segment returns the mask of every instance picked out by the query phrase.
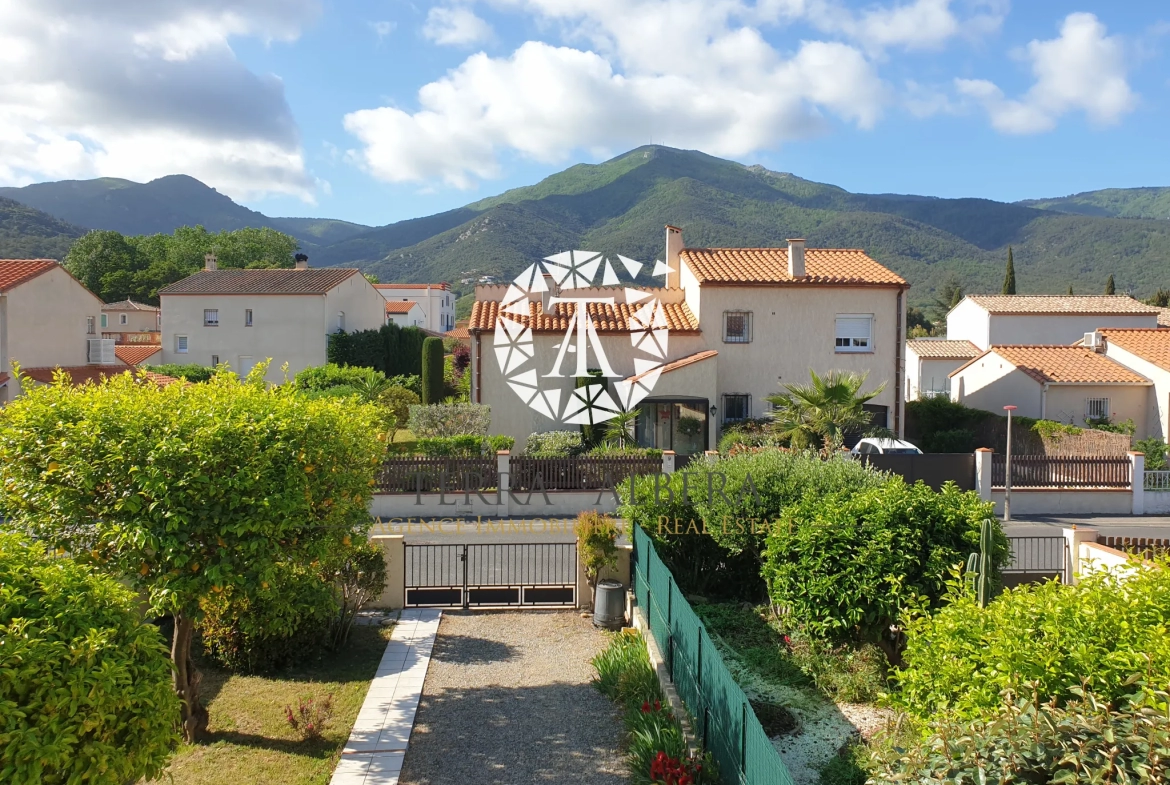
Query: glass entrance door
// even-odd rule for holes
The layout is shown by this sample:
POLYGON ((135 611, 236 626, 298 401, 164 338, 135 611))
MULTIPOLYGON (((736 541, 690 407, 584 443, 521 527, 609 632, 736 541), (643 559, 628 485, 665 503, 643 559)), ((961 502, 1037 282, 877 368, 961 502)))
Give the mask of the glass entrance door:
POLYGON ((706 399, 692 399, 683 401, 647 401, 640 406, 635 424, 635 438, 639 446, 664 450, 673 450, 680 456, 692 455, 707 450, 708 428, 708 403, 706 399))

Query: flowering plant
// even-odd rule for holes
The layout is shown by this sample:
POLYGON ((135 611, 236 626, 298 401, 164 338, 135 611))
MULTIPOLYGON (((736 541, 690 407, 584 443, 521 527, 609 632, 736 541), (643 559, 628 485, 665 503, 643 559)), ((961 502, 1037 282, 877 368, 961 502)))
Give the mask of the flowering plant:
POLYGON ((296 708, 286 705, 285 710, 287 722, 292 729, 300 734, 302 740, 307 741, 320 738, 324 727, 332 716, 332 693, 319 702, 315 702, 312 697, 302 697, 298 699, 296 708))
POLYGON ((703 766, 700 760, 689 755, 682 758, 671 758, 663 751, 659 751, 651 764, 650 778, 657 785, 697 785, 701 780, 703 766))

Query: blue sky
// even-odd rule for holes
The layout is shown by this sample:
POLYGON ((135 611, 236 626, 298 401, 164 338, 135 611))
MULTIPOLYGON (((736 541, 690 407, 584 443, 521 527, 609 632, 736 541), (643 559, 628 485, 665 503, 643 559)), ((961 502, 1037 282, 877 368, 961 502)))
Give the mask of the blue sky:
POLYGON ((312 215, 381 224, 449 209, 538 179, 577 162, 597 162, 649 141, 691 148, 863 192, 895 192, 1014 200, 1109 187, 1170 185, 1165 129, 1170 127, 1170 8, 1161 2, 954 0, 497 0, 424 3, 372 0, 109 0, 96 9, 81 0, 49 0, 32 5, 0 0, 0 185, 111 175, 141 181, 170 173, 185 172, 270 215, 312 215))

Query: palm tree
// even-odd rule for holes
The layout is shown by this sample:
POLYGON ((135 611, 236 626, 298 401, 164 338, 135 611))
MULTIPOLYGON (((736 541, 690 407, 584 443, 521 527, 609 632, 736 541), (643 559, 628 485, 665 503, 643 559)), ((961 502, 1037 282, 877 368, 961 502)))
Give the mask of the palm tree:
POLYGON ((864 410, 863 405, 880 394, 886 388, 884 383, 870 392, 860 393, 868 375, 845 371, 830 371, 822 376, 810 370, 811 384, 786 384, 785 391, 766 397, 773 405, 772 417, 776 431, 780 436, 788 438, 793 447, 806 448, 827 441, 835 445, 841 444, 846 433, 867 430, 871 423, 870 413, 864 410))
POLYGON ((637 409, 631 409, 619 413, 606 422, 604 430, 604 436, 606 441, 623 450, 633 439, 634 424, 639 413, 637 409))

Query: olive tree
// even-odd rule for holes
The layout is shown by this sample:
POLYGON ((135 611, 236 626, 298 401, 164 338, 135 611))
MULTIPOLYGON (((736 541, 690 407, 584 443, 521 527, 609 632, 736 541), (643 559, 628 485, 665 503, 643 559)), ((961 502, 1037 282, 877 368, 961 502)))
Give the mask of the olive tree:
POLYGON ((144 592, 153 613, 174 617, 173 686, 182 702, 182 730, 192 740, 206 727, 207 715, 199 700, 199 673, 193 668, 189 651, 202 600, 230 591, 236 597, 267 591, 289 564, 315 565, 368 532, 367 502, 383 452, 376 408, 347 399, 306 399, 288 385, 268 388, 262 380, 267 367, 262 363, 244 380, 223 372, 204 384, 159 386, 124 374, 98 385, 72 387, 62 382, 32 390, 0 411, 0 505, 38 538, 60 546, 144 592))

